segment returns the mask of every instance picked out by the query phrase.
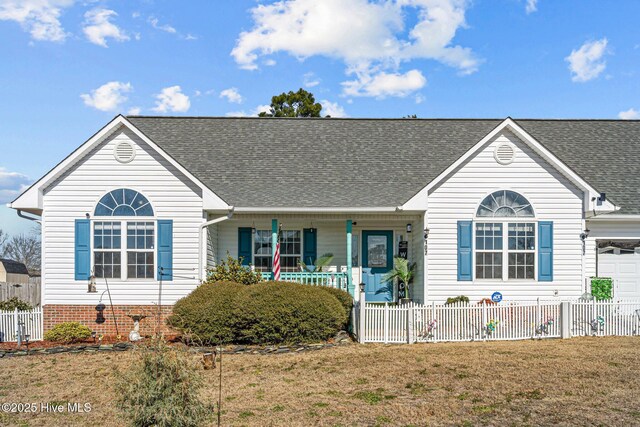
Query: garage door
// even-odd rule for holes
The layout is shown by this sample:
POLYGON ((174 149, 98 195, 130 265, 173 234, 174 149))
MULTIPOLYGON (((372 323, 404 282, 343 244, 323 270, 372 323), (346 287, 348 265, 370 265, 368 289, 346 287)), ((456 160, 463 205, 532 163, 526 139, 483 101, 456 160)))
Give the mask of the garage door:
POLYGON ((614 294, 616 298, 640 299, 640 252, 637 250, 629 249, 610 248, 602 251, 598 256, 598 277, 610 277, 614 279, 614 294))

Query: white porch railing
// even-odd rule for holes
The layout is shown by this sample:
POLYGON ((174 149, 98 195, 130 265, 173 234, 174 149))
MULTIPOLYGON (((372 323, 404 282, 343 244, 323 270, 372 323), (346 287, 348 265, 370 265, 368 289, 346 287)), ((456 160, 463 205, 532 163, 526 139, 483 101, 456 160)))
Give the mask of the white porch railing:
MULTIPOLYGON (((281 272, 280 281, 294 282, 309 285, 332 287, 347 291, 348 281, 346 272, 281 272)), ((273 274, 270 272, 262 272, 262 276, 264 280, 272 280, 273 274)))
POLYGON ((17 342, 20 334, 20 340, 24 342, 27 334, 30 341, 37 341, 43 339, 43 325, 42 308, 38 307, 30 311, 0 311, 0 342, 17 342))
POLYGON ((538 301, 532 302, 502 302, 498 304, 429 304, 425 305, 413 304, 399 305, 358 303, 354 317, 358 323, 354 329, 360 342, 397 343, 491 340, 517 340, 537 338, 567 338, 584 335, 605 336, 621 336, 640 335, 640 301, 538 301))

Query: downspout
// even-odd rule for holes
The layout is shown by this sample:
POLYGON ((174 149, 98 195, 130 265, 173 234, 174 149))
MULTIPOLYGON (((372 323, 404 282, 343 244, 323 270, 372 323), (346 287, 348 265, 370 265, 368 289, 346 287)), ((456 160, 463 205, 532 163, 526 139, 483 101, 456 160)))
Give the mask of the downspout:
POLYGON ((232 218, 235 209, 231 206, 227 215, 216 218, 206 222, 200 225, 199 234, 200 245, 199 258, 199 280, 202 281, 204 277, 204 264, 206 259, 207 245, 207 227, 209 226, 232 218))
POLYGON ((17 215, 22 218, 32 221, 37 222, 35 223, 41 224, 41 219, 39 219, 25 215, 20 209, 17 209, 17 215))

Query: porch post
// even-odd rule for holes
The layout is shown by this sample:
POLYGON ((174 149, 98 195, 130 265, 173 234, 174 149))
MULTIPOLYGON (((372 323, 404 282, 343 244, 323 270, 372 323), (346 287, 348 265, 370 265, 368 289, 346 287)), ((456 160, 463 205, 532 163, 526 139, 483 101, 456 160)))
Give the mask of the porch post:
POLYGON ((278 220, 276 219, 272 219, 272 247, 271 245, 272 251, 272 260, 271 264, 272 280, 274 279, 274 275, 273 267, 274 263, 275 253, 276 246, 278 242, 278 220))
POLYGON ((352 220, 348 219, 346 222, 346 246, 347 260, 346 258, 347 265, 346 269, 347 273, 347 289, 350 294, 355 298, 355 291, 352 278, 352 230, 352 220))

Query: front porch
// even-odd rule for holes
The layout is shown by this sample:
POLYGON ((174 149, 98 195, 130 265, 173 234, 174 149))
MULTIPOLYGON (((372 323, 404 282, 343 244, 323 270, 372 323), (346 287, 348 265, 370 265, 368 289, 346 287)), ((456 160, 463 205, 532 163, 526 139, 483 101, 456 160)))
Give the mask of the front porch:
POLYGON ((243 264, 261 272, 263 277, 268 280, 272 278, 273 253, 272 248, 280 241, 281 267, 280 280, 312 285, 333 287, 349 292, 355 299, 359 298, 359 284, 364 282, 367 302, 397 302, 397 290, 380 280, 393 266, 393 258, 401 253, 416 264, 412 297, 417 301, 423 301, 424 227, 424 214, 397 212, 382 213, 364 212, 356 214, 317 213, 290 213, 267 214, 236 213, 229 219, 208 227, 208 265, 214 265, 218 259, 223 259, 229 254, 234 257, 242 258, 243 264), (331 260, 322 267, 316 265, 316 261, 329 253, 331 260))

